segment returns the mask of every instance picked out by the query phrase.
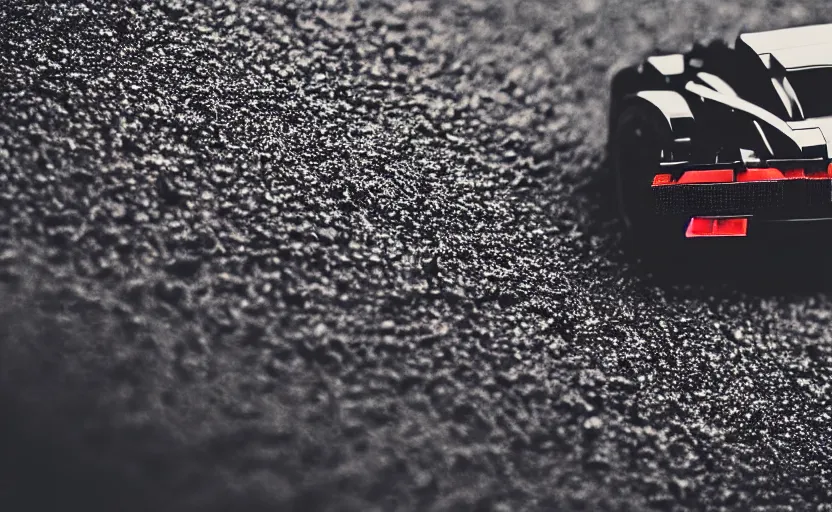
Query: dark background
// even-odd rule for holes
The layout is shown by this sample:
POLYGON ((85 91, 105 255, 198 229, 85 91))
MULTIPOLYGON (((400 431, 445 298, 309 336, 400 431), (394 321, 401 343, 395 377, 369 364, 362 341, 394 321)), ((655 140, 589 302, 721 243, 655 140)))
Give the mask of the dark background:
MULTIPOLYGON (((608 84, 614 70, 637 61, 654 49, 684 50, 697 39, 736 38, 737 32, 829 20, 826 2, 603 1, 237 2, 22 2, 6 0, 0 11, 0 510, 479 510, 751 508, 809 510, 832 500, 830 389, 832 370, 829 282, 814 276, 828 265, 826 254, 809 251, 794 266, 804 269, 768 287, 780 265, 742 280, 705 279, 655 280, 630 261, 610 201, 604 151, 608 84)), ((746 261, 713 262, 713 269, 745 266, 746 261)))

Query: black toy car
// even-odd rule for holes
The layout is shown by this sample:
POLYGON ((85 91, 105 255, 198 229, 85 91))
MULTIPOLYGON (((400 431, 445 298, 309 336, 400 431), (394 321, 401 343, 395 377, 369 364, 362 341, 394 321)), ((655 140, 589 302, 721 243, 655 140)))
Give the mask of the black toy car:
POLYGON ((832 141, 832 24, 741 34, 733 46, 720 42, 694 46, 688 53, 653 56, 640 65, 619 71, 612 82, 609 135, 609 154, 616 176, 619 207, 627 227, 637 236, 665 240, 707 237, 744 236, 773 223, 832 220, 832 167, 829 160, 832 141))

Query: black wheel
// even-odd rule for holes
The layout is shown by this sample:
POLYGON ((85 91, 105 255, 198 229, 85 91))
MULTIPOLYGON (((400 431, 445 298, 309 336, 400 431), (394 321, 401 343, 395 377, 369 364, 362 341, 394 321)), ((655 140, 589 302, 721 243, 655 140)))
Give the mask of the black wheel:
POLYGON ((616 194, 620 216, 635 247, 642 256, 655 256, 666 255, 667 251, 675 249, 684 238, 684 219, 672 217, 657 216, 651 189, 654 176, 659 173, 662 156, 670 150, 673 138, 669 126, 659 113, 648 106, 632 105, 623 111, 616 124, 612 147, 612 160, 616 182, 616 194))

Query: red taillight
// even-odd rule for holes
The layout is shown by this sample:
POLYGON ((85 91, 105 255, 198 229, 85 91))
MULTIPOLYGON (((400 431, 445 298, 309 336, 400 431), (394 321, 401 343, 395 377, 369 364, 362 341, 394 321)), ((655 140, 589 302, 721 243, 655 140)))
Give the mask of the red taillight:
POLYGON ((832 175, 832 164, 830 164, 826 170, 819 171, 805 174, 808 179, 829 179, 832 175))
POLYGON ((696 184, 719 183, 728 183, 734 181, 734 173, 733 169, 717 169, 715 170, 691 170, 684 172, 676 183, 679 184, 696 184))
POLYGON ((775 168, 751 168, 737 173, 737 182, 758 181, 782 180, 786 178, 783 172, 775 168))
POLYGON ((658 174, 654 176, 652 186, 659 186, 672 184, 672 174, 658 174))
POLYGON ((729 183, 734 181, 734 171, 731 169, 718 169, 714 170, 691 170, 685 171, 675 182, 671 174, 664 173, 655 175, 652 184, 654 187, 667 185, 688 184, 700 184, 729 183))
POLYGON ((747 236, 748 222, 748 218, 744 217, 725 217, 721 218, 707 217, 692 217, 689 223, 685 234, 686 238, 711 237, 742 237, 747 236))
POLYGON ((722 183, 767 181, 801 179, 832 179, 832 162, 825 170, 809 172, 802 168, 782 170, 775 168, 750 168, 734 173, 733 169, 699 170, 695 169, 684 171, 678 179, 674 181, 671 174, 664 173, 655 175, 652 183, 653 187, 668 185, 691 184, 711 184, 722 183))

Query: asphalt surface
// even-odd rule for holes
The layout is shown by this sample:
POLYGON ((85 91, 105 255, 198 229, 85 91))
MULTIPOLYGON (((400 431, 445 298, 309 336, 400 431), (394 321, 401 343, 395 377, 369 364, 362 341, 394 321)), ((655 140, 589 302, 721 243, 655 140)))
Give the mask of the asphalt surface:
POLYGON ((830 416, 832 282, 825 273, 826 253, 809 248, 789 264, 755 254, 657 278, 633 262, 610 203, 605 157, 607 86, 613 71, 656 49, 683 50, 696 39, 733 38, 741 31, 829 20, 825 3, 676 1, 625 3, 590 0, 552 4, 537 1, 369 2, 166 1, 162 2, 10 2, 0 10, 0 510, 160 510, 832 510, 832 424, 830 416))

